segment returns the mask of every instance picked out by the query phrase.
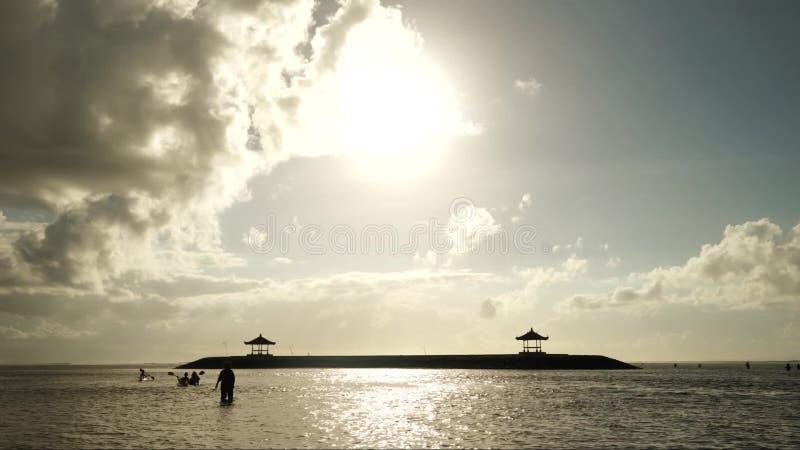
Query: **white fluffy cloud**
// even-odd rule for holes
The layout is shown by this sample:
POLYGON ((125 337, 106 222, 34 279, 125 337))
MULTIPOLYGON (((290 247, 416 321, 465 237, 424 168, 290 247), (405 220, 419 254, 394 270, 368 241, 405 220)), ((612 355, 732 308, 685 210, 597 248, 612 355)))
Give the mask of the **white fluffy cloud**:
POLYGON ((704 245, 697 256, 692 257, 684 265, 658 268, 646 273, 635 273, 628 276, 632 285, 617 287, 611 292, 599 294, 575 295, 561 302, 557 308, 564 312, 576 310, 625 307, 632 308, 666 302, 712 305, 724 308, 749 308, 788 307, 794 309, 800 307, 800 223, 786 233, 778 226, 766 219, 734 225, 727 225, 720 243, 704 245))
POLYGON ((519 79, 515 80, 513 84, 514 88, 526 95, 533 97, 537 95, 541 92, 542 88, 542 84, 532 76, 527 79, 519 79))
POLYGON ((454 255, 462 255, 471 252, 478 252, 483 244, 490 240, 501 231, 501 226, 487 209, 475 206, 471 201, 465 201, 459 204, 457 199, 451 207, 451 214, 448 224, 448 236, 451 244, 450 253, 454 255))
POLYGON ((560 251, 565 250, 569 252, 574 251, 579 251, 583 250, 584 244, 584 240, 582 236, 579 236, 574 243, 563 244, 559 244, 553 245, 552 252, 556 253, 560 251))
POLYGON ((588 260, 579 258, 573 254, 568 257, 559 267, 541 267, 519 268, 515 267, 513 270, 515 274, 527 280, 528 285, 532 287, 540 287, 559 282, 563 282, 573 280, 578 276, 586 273, 588 266, 588 260))
POLYGON ((525 284, 522 288, 505 293, 495 298, 498 304, 504 304, 513 309, 519 309, 527 307, 536 302, 539 290, 547 286, 572 281, 586 274, 589 264, 588 260, 579 258, 573 253, 558 266, 548 267, 537 266, 524 268, 514 267, 513 272, 517 278, 522 280, 525 284))
POLYGON ((531 206, 532 202, 532 195, 529 193, 524 193, 519 203, 518 204, 518 209, 519 211, 523 211, 531 206))

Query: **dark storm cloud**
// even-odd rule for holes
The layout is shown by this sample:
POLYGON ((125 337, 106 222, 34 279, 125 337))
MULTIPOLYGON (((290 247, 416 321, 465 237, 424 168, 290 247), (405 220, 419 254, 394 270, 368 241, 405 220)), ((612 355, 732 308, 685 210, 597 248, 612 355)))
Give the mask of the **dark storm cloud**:
POLYGON ((113 264, 112 257, 119 243, 114 239, 136 239, 142 236, 150 227, 162 225, 166 222, 166 213, 162 211, 151 211, 145 216, 137 214, 133 205, 134 199, 116 195, 109 195, 96 200, 86 202, 82 208, 72 209, 64 213, 53 223, 47 226, 42 237, 35 233, 26 233, 15 244, 15 248, 24 261, 30 265, 38 275, 51 282, 66 284, 73 283, 91 283, 83 276, 94 271, 90 265, 95 264, 101 268, 109 267, 113 264))
POLYGON ((140 2, 96 2, 82 0, 59 3, 12 1, 0 3, 0 58, 3 62, 0 83, 0 160, 0 196, 16 205, 32 204, 47 205, 62 213, 42 234, 31 232, 16 241, 17 259, 30 265, 31 271, 46 283, 87 283, 100 270, 113 266, 109 256, 114 250, 114 238, 141 236, 148 228, 165 225, 170 203, 180 205, 197 192, 204 192, 216 155, 225 150, 226 121, 219 118, 213 102, 217 97, 210 64, 225 45, 225 40, 209 23, 183 18, 140 2), (184 139, 163 151, 147 150, 158 132, 168 126, 184 139), (161 80, 176 76, 183 83, 181 97, 172 102, 158 84, 147 80, 161 80), (169 199, 144 205, 145 198, 169 199))
POLYGON ((0 74, 0 157, 5 162, 0 168, 0 194, 6 198, 33 199, 52 204, 65 201, 69 191, 123 193, 138 190, 156 195, 177 188, 188 192, 202 187, 214 154, 224 148, 225 122, 215 116, 215 87, 212 82, 211 62, 225 44, 223 37, 208 23, 175 16, 166 11, 148 7, 144 2, 95 2, 80 0, 50 5, 26 1, 2 2, 0 52, 3 68, 0 74), (143 151, 154 132, 170 124, 193 137, 191 147, 179 149, 157 158, 143 151), (181 104, 168 103, 146 79, 166 77, 173 73, 185 75, 189 87, 181 104))
POLYGON ((98 285, 117 269, 116 261, 125 256, 119 245, 124 241, 155 239, 153 233, 173 233, 172 237, 194 246, 215 245, 217 213, 241 195, 248 177, 262 169, 267 156, 257 156, 246 147, 248 136, 260 131, 252 122, 252 109, 262 107, 263 126, 276 142, 280 129, 269 121, 270 100, 254 94, 253 86, 268 85, 270 73, 281 72, 277 49, 295 45, 269 36, 241 37, 241 29, 256 33, 242 18, 251 16, 266 20, 260 25, 282 37, 281 27, 297 28, 282 15, 292 3, 272 4, 251 1, 210 3, 173 9, 146 2, 77 0, 64 2, 9 1, 0 3, 0 147, 0 198, 1 204, 51 209, 58 217, 44 229, 22 234, 13 245, 0 248, 0 266, 17 270, 16 279, 24 285, 23 270, 45 284, 98 285))

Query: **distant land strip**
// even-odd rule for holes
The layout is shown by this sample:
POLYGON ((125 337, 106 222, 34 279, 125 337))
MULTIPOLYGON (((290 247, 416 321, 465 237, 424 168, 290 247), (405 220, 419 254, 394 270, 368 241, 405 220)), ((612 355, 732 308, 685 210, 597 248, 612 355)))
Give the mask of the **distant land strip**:
POLYGON ((225 362, 230 362, 234 369, 267 368, 396 368, 439 369, 506 369, 529 370, 591 370, 638 369, 638 367, 606 356, 596 355, 542 354, 535 355, 505 354, 486 354, 484 355, 370 355, 348 356, 223 356, 206 357, 178 366, 179 369, 213 369, 222 368, 225 362))

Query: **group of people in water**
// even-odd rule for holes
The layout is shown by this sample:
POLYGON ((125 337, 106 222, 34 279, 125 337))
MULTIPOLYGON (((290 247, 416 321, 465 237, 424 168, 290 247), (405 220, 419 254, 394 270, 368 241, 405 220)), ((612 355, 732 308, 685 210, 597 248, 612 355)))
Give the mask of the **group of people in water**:
MULTIPOLYGON (((228 404, 233 403, 233 393, 235 382, 235 375, 231 367, 231 363, 227 361, 224 365, 224 369, 220 371, 214 390, 221 386, 220 392, 221 394, 221 403, 228 404)), ((197 372, 193 371, 190 377, 189 372, 184 372, 182 377, 176 376, 179 385, 184 386, 199 386, 200 382, 200 375, 204 375, 204 371, 197 372)), ((155 378, 140 368, 139 381, 149 380, 154 380, 155 378)), ((174 375, 171 371, 169 375, 174 375)))
POLYGON ((178 377, 178 383, 182 385, 199 386, 200 382, 200 377, 197 372, 193 371, 190 377, 188 373, 189 372, 185 372, 183 377, 178 377))

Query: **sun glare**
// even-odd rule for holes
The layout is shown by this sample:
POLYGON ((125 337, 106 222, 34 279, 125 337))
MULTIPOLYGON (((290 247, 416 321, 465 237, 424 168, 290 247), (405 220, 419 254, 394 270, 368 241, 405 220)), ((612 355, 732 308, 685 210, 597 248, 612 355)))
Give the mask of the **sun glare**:
POLYGON ((343 143, 370 176, 383 179, 408 179, 422 174, 432 166, 450 138, 458 131, 461 122, 452 89, 439 72, 422 54, 419 43, 409 36, 410 31, 404 29, 402 33, 388 33, 373 29, 369 24, 352 32, 341 56, 337 78, 339 112, 339 128, 343 143))

